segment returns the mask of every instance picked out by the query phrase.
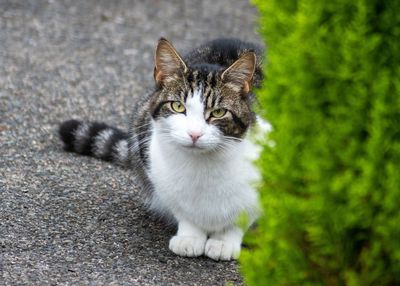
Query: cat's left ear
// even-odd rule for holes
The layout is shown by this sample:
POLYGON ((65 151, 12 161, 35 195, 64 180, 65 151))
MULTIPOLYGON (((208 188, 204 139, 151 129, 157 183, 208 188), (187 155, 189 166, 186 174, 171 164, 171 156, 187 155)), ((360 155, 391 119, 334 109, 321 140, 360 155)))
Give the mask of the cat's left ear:
POLYGON ((256 54, 253 52, 246 52, 241 55, 238 60, 237 60, 223 72, 221 76, 222 80, 238 91, 241 90, 245 93, 248 93, 250 90, 252 85, 252 81, 256 66, 256 54))
POLYGON ((155 57, 154 78, 157 84, 161 84, 169 79, 170 79, 177 75, 180 76, 188 70, 186 65, 176 50, 170 42, 163 38, 161 38, 158 43, 156 48, 155 57))

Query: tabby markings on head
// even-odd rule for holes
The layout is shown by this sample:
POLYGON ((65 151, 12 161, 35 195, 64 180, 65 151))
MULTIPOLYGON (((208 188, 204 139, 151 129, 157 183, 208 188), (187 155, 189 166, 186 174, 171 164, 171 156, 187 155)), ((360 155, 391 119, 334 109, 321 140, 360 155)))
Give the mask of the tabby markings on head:
POLYGON ((256 58, 255 54, 252 52, 243 53, 233 64, 226 68, 213 64, 199 64, 188 67, 182 58, 174 48, 168 41, 161 39, 156 49, 154 76, 158 88, 152 99, 151 112, 153 119, 156 120, 161 117, 166 117, 174 114, 170 107, 171 102, 178 101, 185 105, 189 95, 193 96, 194 94, 199 93, 203 108, 204 120, 209 124, 215 125, 225 136, 242 138, 250 125, 254 122, 255 118, 254 114, 251 110, 251 101, 248 96, 250 92, 253 74, 255 70, 256 58), (225 112, 221 117, 212 116, 216 112, 225 112))

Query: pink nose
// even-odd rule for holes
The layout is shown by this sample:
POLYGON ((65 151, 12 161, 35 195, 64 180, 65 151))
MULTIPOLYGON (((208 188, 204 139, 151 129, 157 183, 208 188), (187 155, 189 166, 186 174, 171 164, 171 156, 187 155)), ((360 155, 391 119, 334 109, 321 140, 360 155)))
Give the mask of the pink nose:
POLYGON ((192 140, 193 144, 195 144, 198 139, 204 134, 200 132, 190 132, 188 133, 192 140))

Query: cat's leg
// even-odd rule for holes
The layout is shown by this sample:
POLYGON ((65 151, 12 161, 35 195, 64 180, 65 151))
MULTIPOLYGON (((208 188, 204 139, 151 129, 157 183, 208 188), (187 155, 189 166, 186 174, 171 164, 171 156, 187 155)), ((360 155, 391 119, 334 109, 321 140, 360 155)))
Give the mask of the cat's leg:
POLYGON ((241 228, 234 226, 230 228, 220 232, 216 232, 210 235, 210 238, 207 240, 205 248, 205 255, 215 260, 229 260, 238 258, 240 254, 241 244, 243 236, 243 232, 241 228))
POLYGON ((186 221, 179 221, 177 234, 170 239, 169 245, 169 249, 176 254, 181 256, 194 257, 204 254, 205 245, 207 240, 207 234, 203 231, 194 225, 186 221))

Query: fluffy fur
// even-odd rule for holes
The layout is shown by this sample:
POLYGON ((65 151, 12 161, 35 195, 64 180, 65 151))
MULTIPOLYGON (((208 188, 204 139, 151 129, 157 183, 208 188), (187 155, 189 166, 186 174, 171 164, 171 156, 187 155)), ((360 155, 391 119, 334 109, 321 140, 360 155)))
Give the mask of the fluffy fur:
POLYGON ((249 225, 256 219, 258 213, 257 194, 252 185, 260 178, 251 161, 258 157, 258 148, 249 138, 249 131, 257 121, 252 109, 254 97, 250 89, 261 80, 261 75, 259 62, 261 49, 253 44, 231 39, 221 39, 210 42, 192 51, 185 57, 181 57, 168 41, 161 39, 156 47, 154 77, 156 84, 154 92, 143 98, 134 110, 128 134, 118 129, 102 123, 88 123, 72 120, 64 122, 60 127, 60 135, 67 150, 115 162, 129 167, 141 178, 146 194, 146 202, 151 210, 167 218, 174 220, 178 225, 177 234, 170 239, 169 249, 180 256, 196 256, 205 255, 216 260, 228 260, 236 258, 239 254, 244 229, 236 225, 239 216, 246 215, 249 225))

